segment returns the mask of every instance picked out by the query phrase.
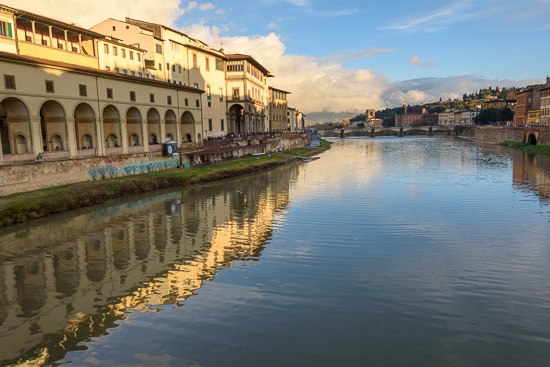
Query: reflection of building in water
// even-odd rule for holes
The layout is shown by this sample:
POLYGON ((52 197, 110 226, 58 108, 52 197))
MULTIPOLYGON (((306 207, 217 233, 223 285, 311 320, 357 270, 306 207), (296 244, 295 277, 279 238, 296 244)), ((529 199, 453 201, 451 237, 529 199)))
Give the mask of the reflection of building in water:
POLYGON ((286 167, 279 170, 243 179, 225 182, 221 185, 197 187, 183 193, 179 192, 109 208, 95 213, 79 215, 64 222, 30 227, 1 237, 0 277, 0 362, 13 360, 40 347, 46 347, 53 360, 59 360, 67 352, 74 349, 79 342, 104 333, 130 309, 147 311, 157 305, 180 304, 221 268, 230 267, 232 261, 258 257, 270 233, 274 215, 288 206, 291 175, 296 175, 296 167, 286 167))
POLYGON ((526 153, 518 151, 513 151, 513 176, 514 184, 522 187, 526 187, 537 192, 542 199, 550 199, 550 157, 539 155, 530 155, 526 153))

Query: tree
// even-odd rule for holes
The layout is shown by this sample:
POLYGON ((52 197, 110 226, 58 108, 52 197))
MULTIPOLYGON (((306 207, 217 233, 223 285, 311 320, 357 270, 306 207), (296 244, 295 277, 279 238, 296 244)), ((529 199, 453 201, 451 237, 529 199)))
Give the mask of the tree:
POLYGON ((501 120, 504 121, 512 121, 514 117, 514 113, 510 108, 506 107, 500 111, 501 115, 501 120))
POLYGON ((483 109, 475 118, 476 125, 477 124, 485 125, 494 122, 499 121, 501 116, 500 111, 498 108, 487 108, 489 109, 483 109))

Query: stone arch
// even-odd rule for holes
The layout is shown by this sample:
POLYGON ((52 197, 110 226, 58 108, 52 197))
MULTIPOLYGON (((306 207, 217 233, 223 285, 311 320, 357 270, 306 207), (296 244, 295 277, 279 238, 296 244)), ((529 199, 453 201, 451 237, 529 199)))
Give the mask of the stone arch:
POLYGON ((155 108, 150 108, 147 114, 147 118, 148 140, 150 145, 156 145, 161 144, 160 114, 155 108))
POLYGON ((177 119, 176 115, 172 110, 168 110, 165 115, 165 120, 166 138, 169 138, 174 141, 177 141, 177 119))
POLYGON ((191 142, 195 139, 193 139, 195 128, 195 121, 194 117, 191 112, 187 111, 182 114, 181 121, 181 127, 182 135, 186 137, 187 142, 191 142))
POLYGON ((75 125, 77 137, 77 149, 91 149, 98 148, 97 143, 96 124, 96 115, 92 107, 86 103, 81 103, 76 106, 74 111, 75 125))
POLYGON ((20 99, 13 97, 8 97, 0 102, 0 142, 3 155, 11 154, 31 153, 31 128, 29 110, 26 104, 20 99), (21 138, 24 138, 25 144, 21 145, 21 138), (16 141, 16 138, 19 138, 19 145, 16 141))
POLYGON ((40 120, 42 144, 44 151, 65 151, 69 149, 68 145, 67 122, 65 111, 62 105, 58 102, 54 100, 45 101, 40 108, 40 120))
POLYGON ((245 111, 243 106, 239 104, 234 104, 229 111, 230 118, 229 125, 230 129, 229 130, 230 133, 241 133, 245 132, 244 115, 244 111, 245 111))
POLYGON ((129 138, 129 146, 139 146, 143 145, 142 126, 143 120, 140 111, 135 107, 130 107, 126 114, 127 130, 127 134, 129 138))
POLYGON ((120 115, 118 110, 115 106, 111 105, 107 105, 103 110, 103 130, 106 137, 106 148, 115 148, 120 147, 121 141, 121 122, 120 115))
POLYGON ((527 144, 532 145, 537 145, 537 139, 535 135, 536 134, 529 134, 528 138, 527 139, 527 144))

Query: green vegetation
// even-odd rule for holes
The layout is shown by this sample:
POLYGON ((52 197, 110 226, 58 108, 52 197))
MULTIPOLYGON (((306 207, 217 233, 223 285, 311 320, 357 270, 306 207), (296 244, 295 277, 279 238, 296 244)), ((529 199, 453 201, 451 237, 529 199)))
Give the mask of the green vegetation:
POLYGON ((506 107, 501 109, 497 108, 491 108, 483 109, 475 118, 476 124, 487 124, 504 121, 509 121, 513 120, 514 113, 510 108, 506 107))
POLYGON ((314 148, 308 148, 294 149, 285 151, 285 153, 290 154, 296 156, 310 156, 318 154, 323 151, 326 150, 330 149, 332 143, 326 140, 322 139, 320 141, 320 147, 314 148))
POLYGON ((502 145, 518 149, 523 151, 529 154, 537 154, 550 155, 550 146, 542 146, 530 145, 525 143, 521 143, 509 141, 505 141, 507 142, 502 143, 502 145))

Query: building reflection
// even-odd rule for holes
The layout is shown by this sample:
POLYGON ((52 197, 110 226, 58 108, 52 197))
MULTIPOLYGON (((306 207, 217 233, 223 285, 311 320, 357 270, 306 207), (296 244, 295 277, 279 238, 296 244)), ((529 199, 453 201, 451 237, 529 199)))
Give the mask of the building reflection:
POLYGON ((546 200, 550 199, 550 157, 541 155, 530 155, 520 151, 515 150, 512 152, 513 160, 513 179, 514 185, 531 190, 536 192, 541 199, 546 200))
POLYGON ((93 212, 49 220, 3 232, 0 242, 0 360, 2 363, 36 359, 38 354, 50 362, 61 359, 69 351, 78 348, 78 343, 95 336, 103 335, 130 311, 158 311, 158 305, 183 305, 185 300, 223 268, 231 267, 232 261, 258 259, 271 232, 274 218, 289 205, 289 188, 295 180, 300 168, 295 166, 213 185, 193 187, 183 192, 174 192, 133 202, 122 203, 93 212))

